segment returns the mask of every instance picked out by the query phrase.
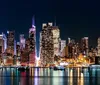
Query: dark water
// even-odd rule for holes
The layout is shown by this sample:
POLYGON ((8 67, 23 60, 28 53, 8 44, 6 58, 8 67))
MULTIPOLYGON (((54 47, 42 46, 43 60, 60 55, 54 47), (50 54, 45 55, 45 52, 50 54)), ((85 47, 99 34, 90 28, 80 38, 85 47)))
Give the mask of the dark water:
POLYGON ((86 68, 83 69, 79 68, 67 68, 66 71, 54 71, 52 68, 51 70, 48 68, 31 68, 30 71, 20 72, 19 72, 17 68, 2 68, 4 69, 0 69, 0 85, 100 85, 100 69, 92 69, 90 70, 86 68))

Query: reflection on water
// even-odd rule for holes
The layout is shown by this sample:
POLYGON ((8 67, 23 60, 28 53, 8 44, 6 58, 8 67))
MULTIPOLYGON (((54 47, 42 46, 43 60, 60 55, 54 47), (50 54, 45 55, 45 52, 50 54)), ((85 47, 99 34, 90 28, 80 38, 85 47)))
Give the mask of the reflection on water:
POLYGON ((90 69, 90 70, 87 68, 81 69, 83 68, 66 68, 66 70, 64 71, 54 71, 53 69, 45 68, 32 68, 28 71, 23 72, 19 72, 17 68, 3 68, 1 69, 0 70, 0 85, 100 85, 100 69, 90 69))

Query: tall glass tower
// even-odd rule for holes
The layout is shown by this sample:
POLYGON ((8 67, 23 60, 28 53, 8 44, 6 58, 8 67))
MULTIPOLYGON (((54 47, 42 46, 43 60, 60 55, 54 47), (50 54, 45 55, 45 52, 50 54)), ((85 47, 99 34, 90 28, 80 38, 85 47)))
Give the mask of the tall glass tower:
POLYGON ((35 20, 33 16, 32 21, 32 28, 29 29, 29 35, 30 45, 29 54, 30 52, 29 57, 29 63, 33 65, 34 64, 35 66, 35 62, 36 48, 36 33, 35 20))

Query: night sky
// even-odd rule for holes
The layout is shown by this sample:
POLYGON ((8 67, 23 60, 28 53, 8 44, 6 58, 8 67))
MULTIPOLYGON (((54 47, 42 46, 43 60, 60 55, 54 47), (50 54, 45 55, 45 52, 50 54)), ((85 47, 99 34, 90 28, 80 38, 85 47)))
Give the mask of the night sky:
MULTIPOLYGON (((22 33, 23 33, 27 36, 26 37, 28 36, 28 31, 31 26, 32 21, 32 17, 34 14, 36 21, 37 39, 39 38, 39 32, 41 31, 42 23, 53 22, 55 21, 55 16, 56 18, 56 22, 60 29, 61 33, 61 38, 67 40, 68 37, 70 37, 74 39, 79 40, 82 38, 80 37, 88 36, 89 38, 90 45, 96 45, 97 37, 99 37, 100 35, 100 7, 99 2, 96 2, 96 0, 2 0, 2 1, 0 0, 0 34, 3 30, 3 32, 6 32, 6 30, 15 30, 16 32, 16 38, 18 42, 19 37, 18 35, 22 33)), ((39 43, 39 40, 37 40, 37 43, 39 43)))

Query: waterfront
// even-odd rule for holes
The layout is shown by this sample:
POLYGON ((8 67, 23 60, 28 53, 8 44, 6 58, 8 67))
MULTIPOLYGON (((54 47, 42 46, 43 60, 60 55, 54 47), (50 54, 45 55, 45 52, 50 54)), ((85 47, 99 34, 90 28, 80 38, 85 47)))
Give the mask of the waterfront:
POLYGON ((90 69, 90 70, 87 68, 81 69, 83 68, 66 68, 66 70, 64 71, 54 71, 53 69, 45 68, 32 68, 28 71, 23 72, 19 72, 17 68, 3 68, 1 69, 0 70, 0 85, 100 85, 100 69, 90 69))

